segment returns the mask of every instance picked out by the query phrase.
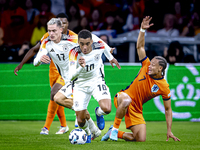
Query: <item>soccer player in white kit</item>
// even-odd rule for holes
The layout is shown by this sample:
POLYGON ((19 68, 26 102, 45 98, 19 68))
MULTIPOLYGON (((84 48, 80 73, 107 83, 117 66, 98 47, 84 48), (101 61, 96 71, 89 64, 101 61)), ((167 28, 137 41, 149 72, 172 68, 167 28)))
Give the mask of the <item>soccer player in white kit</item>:
POLYGON ((92 96, 97 100, 100 106, 95 112, 99 116, 111 113, 111 98, 109 89, 104 80, 104 70, 103 72, 104 66, 102 60, 102 54, 104 53, 106 57, 107 57, 111 64, 115 63, 118 68, 121 69, 117 61, 108 50, 105 49, 104 43, 100 41, 96 42, 93 42, 91 33, 87 30, 81 30, 78 35, 78 42, 79 46, 74 47, 69 53, 69 69, 70 77, 71 81, 74 81, 73 96, 74 108, 78 121, 79 126, 85 130, 89 138, 91 133, 90 132, 88 122, 86 118, 87 107, 92 96))
MULTIPOLYGON (((61 89, 59 92, 63 93, 66 97, 65 96, 65 101, 61 101, 59 104, 68 108, 72 108, 73 103, 72 92, 72 85, 69 79, 68 73, 69 54, 69 50, 77 44, 69 41, 67 39, 67 35, 62 35, 62 24, 60 20, 55 18, 54 18, 49 21, 47 25, 48 27, 49 37, 43 41, 44 43, 45 41, 45 48, 41 48, 44 44, 43 42, 41 46, 40 50, 37 55, 37 56, 34 60, 34 64, 35 66, 39 66, 42 62, 47 63, 51 62, 48 55, 47 57, 47 53, 51 57, 57 69, 65 81, 65 85, 69 88, 61 89)), ((101 132, 95 125, 93 121, 90 117, 89 112, 87 118, 90 123, 91 128, 90 128, 94 135, 94 138, 100 136, 101 132)), ((94 39, 96 40, 98 39, 94 34, 94 39)))

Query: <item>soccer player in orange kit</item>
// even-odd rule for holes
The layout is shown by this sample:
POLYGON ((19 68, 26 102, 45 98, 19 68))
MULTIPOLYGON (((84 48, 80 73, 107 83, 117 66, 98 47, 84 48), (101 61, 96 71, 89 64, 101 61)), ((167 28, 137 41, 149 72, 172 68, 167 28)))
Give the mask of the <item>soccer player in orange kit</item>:
POLYGON ((142 68, 140 70, 138 74, 131 84, 127 86, 125 90, 122 90, 116 94, 114 100, 114 104, 117 109, 115 118, 113 126, 111 126, 106 134, 102 137, 101 141, 106 141, 110 138, 112 140, 116 141, 120 138, 129 141, 135 141, 142 142, 146 141, 146 125, 145 121, 143 117, 143 104, 155 97, 160 95, 162 96, 165 109, 165 114, 167 125, 167 142, 171 137, 175 141, 181 141, 176 137, 175 137, 171 131, 172 121, 171 96, 170 92, 169 85, 165 79, 164 80, 165 71, 167 64, 166 60, 160 56, 156 56, 150 61, 146 54, 144 47, 145 45, 145 30, 152 26, 154 24, 150 24, 151 18, 148 16, 143 19, 137 42, 137 52, 140 60, 142 64, 142 68), (126 128, 131 130, 133 133, 122 132, 124 131, 118 131, 121 121, 125 115, 126 128))

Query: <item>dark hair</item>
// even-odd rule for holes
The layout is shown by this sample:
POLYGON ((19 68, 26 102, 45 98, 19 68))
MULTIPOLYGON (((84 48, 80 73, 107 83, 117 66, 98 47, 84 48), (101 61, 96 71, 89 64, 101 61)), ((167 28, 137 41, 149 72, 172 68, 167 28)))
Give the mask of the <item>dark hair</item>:
POLYGON ((162 76, 165 76, 165 70, 167 66, 167 62, 165 58, 161 56, 155 56, 154 58, 159 60, 159 65, 163 67, 162 72, 162 76))
POLYGON ((85 39, 89 38, 92 39, 92 35, 90 31, 85 29, 81 30, 78 34, 78 39, 82 38, 85 39))
POLYGON ((67 18, 68 21, 69 19, 69 18, 67 14, 63 13, 59 13, 56 17, 57 18, 67 18))

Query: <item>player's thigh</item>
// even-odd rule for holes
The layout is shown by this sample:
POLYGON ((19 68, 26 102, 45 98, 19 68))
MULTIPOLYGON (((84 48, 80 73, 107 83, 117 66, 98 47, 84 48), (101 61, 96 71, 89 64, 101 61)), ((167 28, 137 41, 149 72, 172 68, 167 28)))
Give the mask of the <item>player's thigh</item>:
POLYGON ((55 95, 55 94, 64 86, 58 83, 55 83, 51 89, 51 100, 55 100, 53 99, 55 95))
POLYGON ((130 128, 131 132, 132 131, 134 139, 139 142, 145 142, 146 140, 146 124, 137 124, 139 125, 135 125, 130 128))
POLYGON ((118 92, 120 93, 116 93, 118 94, 117 97, 117 104, 118 106, 121 105, 125 108, 127 108, 131 102, 132 100, 129 96, 129 95, 124 92, 118 92))
POLYGON ((107 103, 111 103, 111 97, 109 89, 107 85, 106 85, 104 81, 98 81, 98 84, 96 84, 94 89, 92 93, 93 97, 99 102, 101 100, 105 100, 103 101, 107 100, 107 103))
POLYGON ((73 90, 73 102, 74 110, 77 111, 87 110, 88 105, 91 98, 91 93, 88 93, 76 88, 76 89, 73 90))
POLYGON ((73 86, 72 82, 69 82, 67 83, 57 92, 60 93, 66 97, 64 98, 68 98, 72 99, 73 97, 73 86))

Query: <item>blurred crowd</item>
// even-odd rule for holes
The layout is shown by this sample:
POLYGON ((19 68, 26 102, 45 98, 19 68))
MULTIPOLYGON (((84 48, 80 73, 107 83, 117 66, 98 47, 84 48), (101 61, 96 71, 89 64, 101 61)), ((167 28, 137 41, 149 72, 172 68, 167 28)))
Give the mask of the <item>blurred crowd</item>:
MULTIPOLYGON (((149 32, 154 32, 161 35, 168 36, 172 36, 193 37, 200 33, 200 9, 198 9, 200 2, 200 0, 39 0, 0 0, 0 49, 1 53, 0 58, 0 62, 16 62, 21 61, 24 56, 29 49, 36 44, 47 31, 46 22, 60 13, 66 13, 69 17, 69 29, 77 33, 83 29, 87 29, 91 31, 111 30, 115 30, 117 35, 119 34, 139 29, 143 17, 148 15, 153 17, 152 21, 155 25, 150 28, 149 32)), ((163 54, 169 61, 169 56, 172 52, 168 52, 164 51, 163 54)))

